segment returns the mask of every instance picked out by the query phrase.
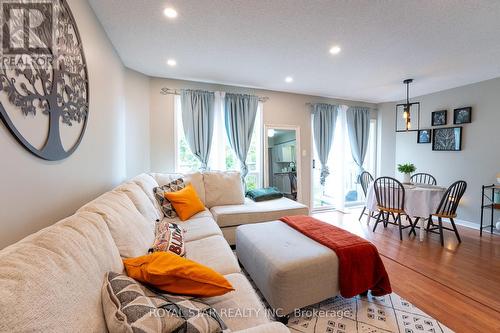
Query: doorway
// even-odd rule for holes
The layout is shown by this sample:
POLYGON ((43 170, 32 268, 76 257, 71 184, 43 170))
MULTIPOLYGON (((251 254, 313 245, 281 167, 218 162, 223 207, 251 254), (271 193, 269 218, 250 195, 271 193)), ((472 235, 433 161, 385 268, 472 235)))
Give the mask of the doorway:
POLYGON ((274 188, 283 193, 285 197, 299 202, 301 198, 300 183, 300 145, 299 128, 294 126, 265 125, 265 149, 264 154, 265 186, 274 188))

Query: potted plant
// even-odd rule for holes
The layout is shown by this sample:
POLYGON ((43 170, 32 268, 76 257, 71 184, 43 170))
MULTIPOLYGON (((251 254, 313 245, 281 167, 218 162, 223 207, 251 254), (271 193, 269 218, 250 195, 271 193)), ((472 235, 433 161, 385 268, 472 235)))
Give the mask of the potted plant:
POLYGON ((403 183, 408 184, 412 183, 411 182, 411 174, 416 171, 416 167, 411 163, 407 163, 403 164, 398 164, 398 171, 404 174, 404 179, 403 183))

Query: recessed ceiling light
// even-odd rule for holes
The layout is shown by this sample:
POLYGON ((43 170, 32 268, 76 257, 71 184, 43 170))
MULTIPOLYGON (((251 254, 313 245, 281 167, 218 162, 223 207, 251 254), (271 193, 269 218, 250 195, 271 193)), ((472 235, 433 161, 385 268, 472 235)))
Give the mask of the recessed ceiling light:
POLYGON ((172 67, 175 66, 176 66, 177 63, 175 59, 168 59, 167 62, 168 65, 172 67))
POLYGON ((329 51, 330 53, 335 55, 340 53, 341 51, 341 50, 340 46, 334 46, 332 47, 331 47, 329 51))
POLYGON ((285 79, 285 82, 288 83, 292 83, 293 81, 293 77, 289 76, 288 75, 285 79))
POLYGON ((173 8, 169 7, 164 9, 164 15, 169 18, 176 18, 178 14, 176 10, 173 8))

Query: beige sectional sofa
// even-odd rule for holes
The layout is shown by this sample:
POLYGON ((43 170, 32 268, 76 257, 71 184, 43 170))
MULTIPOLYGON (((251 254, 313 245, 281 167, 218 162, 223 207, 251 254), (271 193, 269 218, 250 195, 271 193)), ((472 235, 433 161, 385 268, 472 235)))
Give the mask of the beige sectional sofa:
POLYGON ((288 215, 309 215, 309 209, 307 206, 295 201, 285 198, 268 201, 259 202, 255 202, 250 199, 242 197, 240 203, 232 204, 231 200, 236 199, 240 196, 237 189, 228 189, 227 187, 217 186, 218 182, 217 172, 204 174, 210 174, 210 177, 204 177, 199 172, 185 175, 152 173, 151 175, 157 182, 161 186, 166 184, 179 177, 183 177, 192 183, 198 193, 207 193, 201 199, 210 211, 213 218, 217 223, 221 230, 224 237, 230 245, 235 245, 235 231, 238 226, 244 224, 265 222, 275 220, 288 215))
MULTIPOLYGON (((153 188, 178 175, 142 174, 110 191, 82 207, 75 214, 0 251, 0 332, 107 332, 101 301, 101 287, 105 273, 109 271, 123 272, 122 257, 132 257, 146 254, 153 240, 156 220, 164 217, 154 197, 153 188)), ((239 265, 214 216, 227 226, 234 227, 234 221, 247 222, 259 222, 264 219, 273 219, 279 213, 265 211, 264 207, 275 208, 265 204, 257 208, 250 202, 228 207, 213 206, 180 224, 185 231, 187 257, 212 268, 225 276, 236 290, 223 296, 209 298, 204 300, 217 310, 231 331, 251 333, 271 333, 290 332, 285 326, 269 319, 265 308, 249 282, 241 272, 239 265), (252 212, 259 216, 252 217, 252 212)), ((196 173, 184 176, 196 189, 203 201, 210 200, 214 196, 205 192, 202 174, 196 173)))

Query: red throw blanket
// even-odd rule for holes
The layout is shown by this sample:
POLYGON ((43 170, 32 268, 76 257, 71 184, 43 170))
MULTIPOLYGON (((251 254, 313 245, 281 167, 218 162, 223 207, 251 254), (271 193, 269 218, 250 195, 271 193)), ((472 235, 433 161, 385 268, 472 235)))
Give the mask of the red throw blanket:
POLYGON ((339 260, 339 276, 340 292, 343 297, 350 298, 371 290, 372 295, 379 296, 390 294, 392 291, 388 275, 376 247, 370 242, 345 230, 308 216, 288 216, 280 219, 290 226, 308 237, 329 248, 335 252, 339 260))

